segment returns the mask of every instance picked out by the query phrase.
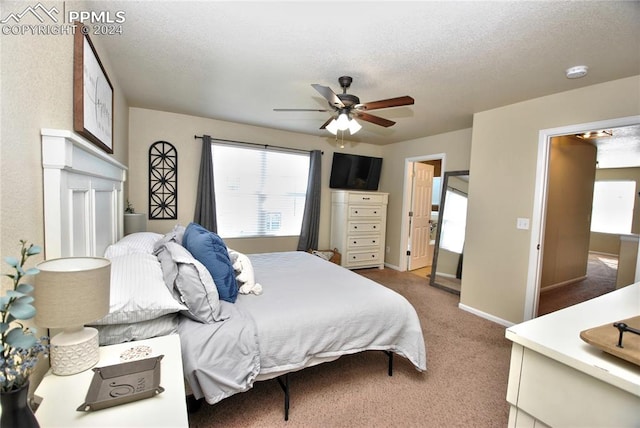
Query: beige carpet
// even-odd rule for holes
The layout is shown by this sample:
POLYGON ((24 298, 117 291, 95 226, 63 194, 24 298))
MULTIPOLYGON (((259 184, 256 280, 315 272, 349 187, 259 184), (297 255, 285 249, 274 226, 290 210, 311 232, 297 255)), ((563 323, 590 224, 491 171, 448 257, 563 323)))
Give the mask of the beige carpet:
POLYGON ((421 320, 427 347, 428 368, 426 372, 420 373, 402 357, 396 356, 394 374, 391 378, 386 373, 387 357, 380 351, 372 351, 343 357, 336 361, 290 374, 291 399, 290 418, 288 422, 283 421, 283 394, 276 380, 257 382, 252 390, 228 398, 212 406, 205 404, 195 413, 189 416, 190 427, 448 427, 506 427, 508 418, 508 406, 505 400, 509 366, 510 342, 505 339, 503 327, 472 315, 457 308, 459 298, 451 293, 428 286, 424 280, 410 273, 390 270, 366 269, 358 272, 403 294, 415 307, 421 320))
POLYGON ((540 293, 538 308, 538 316, 550 313, 591 299, 615 290, 617 274, 618 258, 591 252, 588 259, 587 274, 587 278, 581 281, 570 284, 540 293))

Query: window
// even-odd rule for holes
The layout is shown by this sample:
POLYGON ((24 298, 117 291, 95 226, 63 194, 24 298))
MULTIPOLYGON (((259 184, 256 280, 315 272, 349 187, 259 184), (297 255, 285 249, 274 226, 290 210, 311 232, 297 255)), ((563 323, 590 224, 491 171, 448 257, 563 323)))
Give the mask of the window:
POLYGON ((623 234, 627 234, 631 232, 636 189, 636 185, 635 181, 596 181, 594 187, 593 203, 591 225, 591 231, 606 233, 623 234))
POLYGON ((218 233, 224 238, 259 236, 296 236, 300 234, 305 202, 309 169, 309 154, 249 148, 213 143, 212 148, 216 201, 218 233))

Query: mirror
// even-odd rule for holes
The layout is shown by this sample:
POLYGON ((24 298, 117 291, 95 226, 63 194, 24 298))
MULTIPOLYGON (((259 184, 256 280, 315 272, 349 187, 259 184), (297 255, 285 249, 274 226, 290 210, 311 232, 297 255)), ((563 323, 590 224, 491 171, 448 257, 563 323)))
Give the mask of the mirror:
POLYGON ((429 284, 460 295, 467 211, 467 199, 469 179, 469 170, 445 172, 442 185, 442 193, 436 219, 436 235, 434 253, 429 284))

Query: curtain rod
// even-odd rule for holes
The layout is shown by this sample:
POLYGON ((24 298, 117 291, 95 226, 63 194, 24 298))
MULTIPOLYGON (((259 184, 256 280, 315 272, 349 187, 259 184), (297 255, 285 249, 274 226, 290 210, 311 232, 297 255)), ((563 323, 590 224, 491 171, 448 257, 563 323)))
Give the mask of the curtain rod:
MULTIPOLYGON (((260 147, 267 149, 271 147, 274 148, 297 152, 308 153, 312 152, 310 150, 306 150, 294 148, 263 144, 255 143, 232 140, 223 139, 211 137, 212 140, 219 141, 227 143, 234 144, 250 145, 260 147)), ((194 135, 194 139, 203 139, 203 136, 194 135)), ((323 150, 320 154, 324 154, 323 150)))

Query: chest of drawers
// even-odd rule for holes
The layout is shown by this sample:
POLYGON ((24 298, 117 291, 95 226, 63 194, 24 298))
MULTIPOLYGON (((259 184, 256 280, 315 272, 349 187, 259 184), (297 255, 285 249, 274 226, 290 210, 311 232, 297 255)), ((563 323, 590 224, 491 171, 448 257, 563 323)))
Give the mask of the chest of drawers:
POLYGON ((332 191, 331 242, 331 248, 336 248, 342 255, 341 262, 342 266, 351 269, 358 268, 377 267, 382 269, 384 265, 386 218, 388 199, 388 194, 380 192, 348 191, 332 191))

